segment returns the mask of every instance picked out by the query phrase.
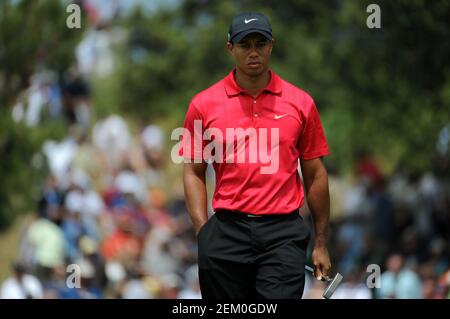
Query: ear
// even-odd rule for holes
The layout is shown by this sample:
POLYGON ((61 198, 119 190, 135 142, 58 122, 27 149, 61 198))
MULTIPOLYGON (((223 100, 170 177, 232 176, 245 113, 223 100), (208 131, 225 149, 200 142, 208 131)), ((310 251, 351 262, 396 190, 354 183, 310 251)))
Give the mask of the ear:
POLYGON ((227 42, 227 49, 231 56, 232 55, 233 57, 233 50, 232 52, 233 48, 233 43, 229 42, 227 42))
POLYGON ((227 42, 227 48, 230 53, 231 53, 233 46, 234 45, 230 42, 227 42))

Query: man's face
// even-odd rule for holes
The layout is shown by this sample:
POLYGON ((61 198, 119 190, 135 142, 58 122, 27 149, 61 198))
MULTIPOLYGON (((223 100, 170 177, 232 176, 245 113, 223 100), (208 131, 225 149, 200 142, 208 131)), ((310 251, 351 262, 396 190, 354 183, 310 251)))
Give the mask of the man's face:
POLYGON ((236 67, 245 74, 249 76, 256 77, 262 74, 267 70, 273 46, 273 42, 269 40, 259 33, 252 33, 244 37, 239 43, 232 43, 228 42, 227 46, 236 63, 236 67))

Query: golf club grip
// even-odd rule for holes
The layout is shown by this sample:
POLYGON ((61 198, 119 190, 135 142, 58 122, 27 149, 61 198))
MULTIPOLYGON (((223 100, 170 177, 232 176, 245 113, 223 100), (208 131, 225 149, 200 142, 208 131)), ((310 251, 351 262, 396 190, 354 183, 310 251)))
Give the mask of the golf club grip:
POLYGON ((314 273, 314 269, 311 267, 307 265, 305 265, 305 269, 312 273, 314 273))
MULTIPOLYGON (((311 267, 307 265, 305 265, 305 269, 312 273, 314 276, 314 269, 311 267)), ((326 281, 328 282, 332 280, 327 276, 322 276, 321 282, 322 281, 326 281)))

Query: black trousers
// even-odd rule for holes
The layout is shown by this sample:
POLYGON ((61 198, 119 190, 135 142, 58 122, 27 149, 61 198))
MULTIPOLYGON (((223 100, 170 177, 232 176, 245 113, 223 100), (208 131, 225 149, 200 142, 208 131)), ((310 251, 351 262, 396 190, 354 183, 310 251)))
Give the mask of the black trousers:
POLYGON ((310 238, 310 230, 297 211, 284 215, 274 215, 258 217, 250 216, 244 213, 227 211, 217 211, 200 230, 198 237, 198 251, 199 277, 202 299, 258 299, 262 298, 277 299, 301 299, 304 290, 306 249, 310 238))

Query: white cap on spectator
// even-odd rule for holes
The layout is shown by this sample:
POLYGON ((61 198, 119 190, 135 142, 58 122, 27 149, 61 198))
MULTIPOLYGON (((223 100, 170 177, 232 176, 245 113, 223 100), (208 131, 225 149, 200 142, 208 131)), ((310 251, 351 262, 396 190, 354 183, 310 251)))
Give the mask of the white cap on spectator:
POLYGON ((146 187, 144 182, 134 173, 130 171, 123 171, 115 178, 115 186, 121 193, 126 194, 133 194, 137 199, 142 200, 146 197, 146 187))
POLYGON ((93 138, 93 144, 98 148, 109 153, 112 152, 119 152, 124 151, 128 149, 130 145, 131 138, 127 124, 123 118, 117 115, 110 115, 107 119, 97 122, 94 127, 92 132, 93 138))
POLYGON ((118 282, 126 278, 126 272, 122 264, 118 262, 114 261, 111 261, 106 263, 105 268, 105 273, 108 280, 114 282, 118 282))
POLYGON ((83 210, 84 197, 82 193, 79 191, 70 191, 67 195, 64 202, 66 210, 72 213, 76 213, 77 212, 81 213, 83 210))
POLYGON ((65 178, 65 175, 69 169, 73 159, 78 149, 77 143, 71 138, 67 138, 60 142, 48 140, 44 143, 42 148, 43 152, 46 156, 48 163, 49 168, 52 174, 56 177, 59 182, 65 178))
POLYGON ((161 150, 163 146, 164 142, 164 136, 163 132, 159 126, 155 125, 148 125, 143 131, 141 134, 141 139, 143 144, 149 149, 161 150))
POLYGON ((104 211, 105 207, 103 200, 99 194, 95 191, 91 190, 84 194, 84 212, 89 215, 96 216, 100 214, 104 211))

